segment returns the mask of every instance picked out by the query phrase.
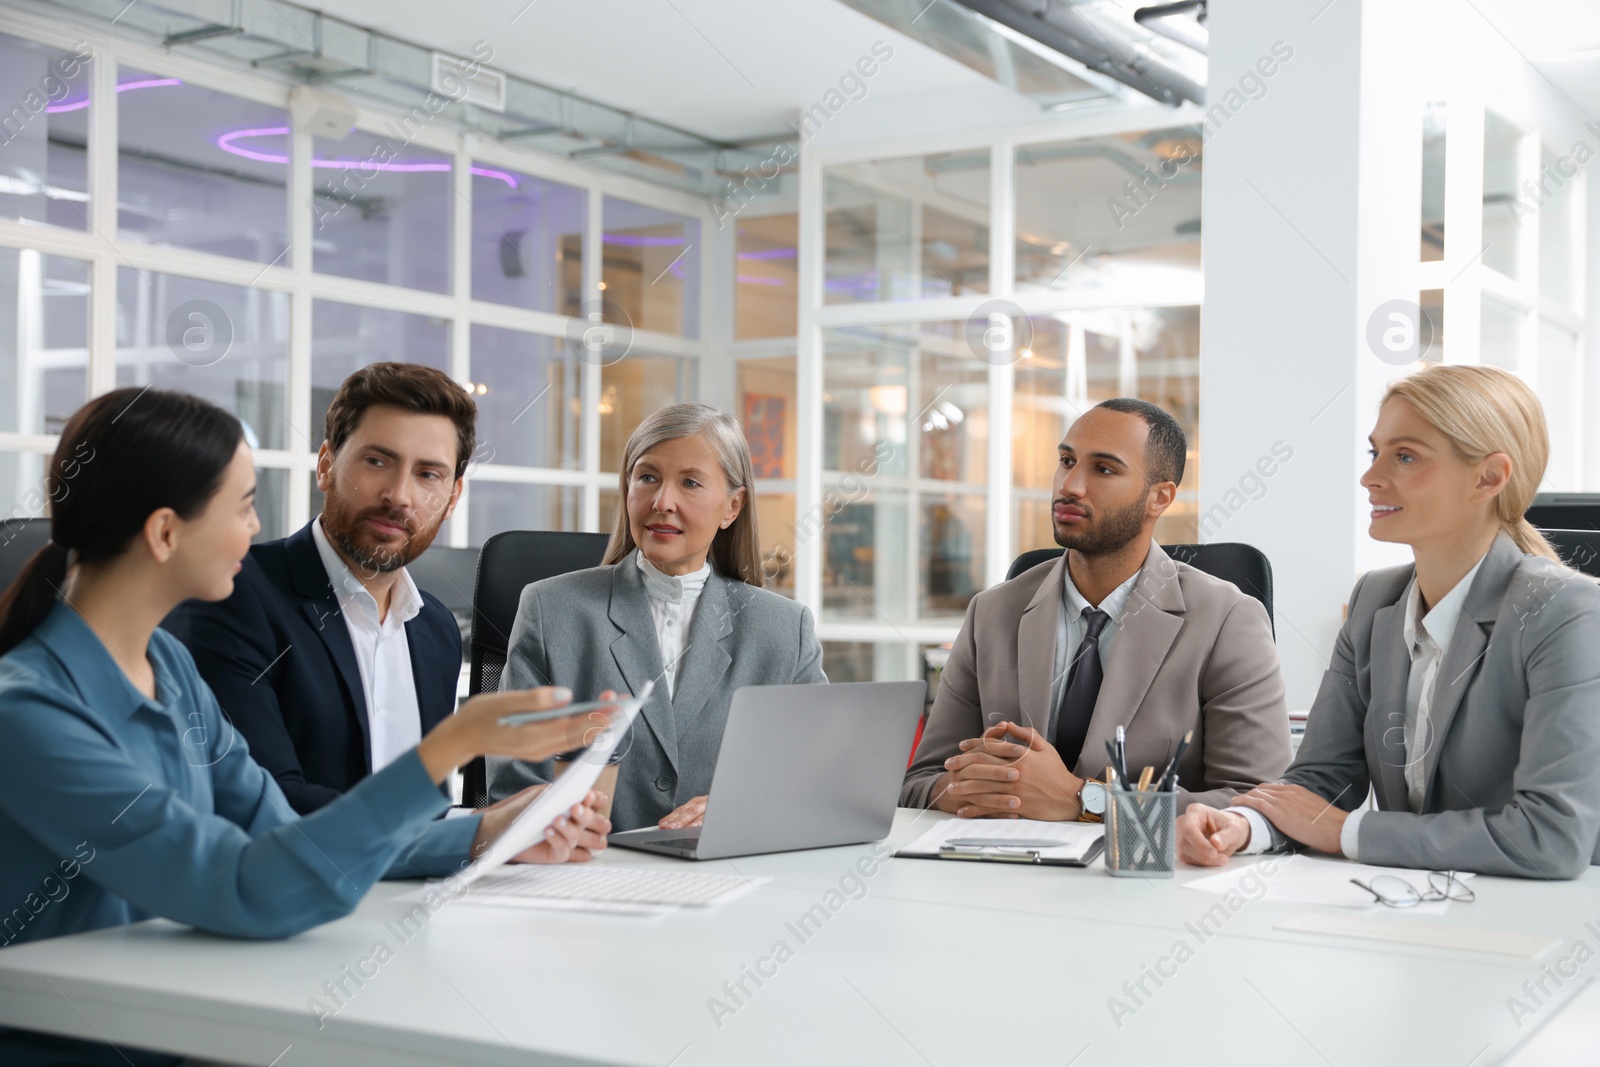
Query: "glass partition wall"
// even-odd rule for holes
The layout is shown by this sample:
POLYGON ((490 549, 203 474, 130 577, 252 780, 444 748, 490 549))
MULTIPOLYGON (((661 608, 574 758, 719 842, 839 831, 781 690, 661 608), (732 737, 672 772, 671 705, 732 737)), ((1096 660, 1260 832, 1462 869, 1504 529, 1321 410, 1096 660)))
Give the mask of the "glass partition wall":
MULTIPOLYGON (((814 610, 832 679, 921 677, 931 649, 953 638, 974 593, 1001 580, 1018 553, 1053 545, 1049 507, 1058 441, 1073 418, 1110 396, 1140 396, 1170 410, 1190 436, 1186 479, 1156 534, 1163 543, 1206 540, 1197 512, 1202 139, 1197 127, 1105 114, 954 139, 801 149, 801 165, 731 213, 686 194, 486 139, 465 140, 440 123, 396 135, 380 114, 338 140, 296 129, 283 81, 6 12, 0 15, 0 82, 44 95, 0 136, 0 497, 8 516, 40 514, 42 467, 67 416, 88 397, 122 385, 186 388, 229 408, 245 423, 261 467, 263 538, 288 534, 321 506, 312 476, 323 416, 341 378, 368 361, 403 358, 445 369, 477 398, 480 442, 464 498, 439 543, 468 548, 505 529, 609 530, 623 443, 639 420, 667 403, 700 398, 737 414, 751 443, 766 584, 814 610)), ((1579 488, 1586 181, 1556 143, 1488 107, 1433 103, 1418 121, 1422 166, 1419 302, 1434 322, 1433 359, 1483 359, 1528 376, 1546 400, 1554 446, 1547 488, 1579 488), (1516 191, 1549 174, 1534 219, 1516 191), (1456 248, 1479 247, 1479 229, 1491 252, 1463 274, 1456 248)))
POLYGON ((1190 435, 1189 467, 1177 501, 1156 532, 1163 542, 1194 541, 1196 534, 1201 143, 1193 128, 1104 130, 1071 137, 1071 125, 886 151, 810 150, 803 155, 798 239, 801 261, 797 396, 802 420, 790 537, 795 594, 817 611, 828 673, 835 680, 917 678, 940 665, 938 646, 953 639, 973 594, 1001 580, 1019 552, 1054 545, 1049 510, 1059 442, 1071 421, 1101 399, 1140 396, 1171 411, 1190 435))
POLYGON ((504 529, 608 529, 601 492, 614 489, 622 443, 639 418, 665 404, 698 397, 707 286, 701 232, 712 217, 706 202, 686 194, 449 129, 448 112, 422 127, 363 109, 363 124, 341 139, 313 135, 295 125, 284 80, 7 11, 0 14, 0 79, 8 102, 25 101, 0 134, 0 422, 0 504, 8 518, 42 514, 42 468, 67 417, 89 397, 120 386, 175 388, 200 394, 238 415, 260 464, 262 538, 283 537, 321 507, 312 472, 326 411, 342 378, 371 361, 409 360, 440 368, 467 387, 479 404, 479 444, 464 497, 437 543, 467 548, 504 529))

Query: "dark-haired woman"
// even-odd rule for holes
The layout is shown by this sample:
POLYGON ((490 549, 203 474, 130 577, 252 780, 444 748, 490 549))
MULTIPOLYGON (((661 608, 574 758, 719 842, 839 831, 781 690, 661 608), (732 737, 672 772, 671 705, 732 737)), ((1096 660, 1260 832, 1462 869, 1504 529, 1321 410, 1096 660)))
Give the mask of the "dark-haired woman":
MULTIPOLYGON (((524 589, 511 636, 502 686, 564 685, 578 692, 637 691, 650 679, 657 684, 621 748, 610 819, 620 831, 647 826, 682 828, 700 824, 733 694, 740 686, 826 682, 810 610, 764 588, 755 510, 753 468, 745 435, 732 417, 703 404, 679 404, 660 409, 638 425, 625 446, 619 487, 621 496, 603 566, 537 582, 524 589)), ((501 797, 546 780, 556 769, 512 760, 490 760, 490 794, 501 797)))
MULTIPOLYGON (((92 400, 69 421, 46 474, 52 536, 0 600, 0 898, 15 907, 0 925, 6 945, 161 916, 228 936, 282 938, 346 914, 448 804, 439 786, 453 768, 483 753, 538 759, 578 745, 592 725, 581 716, 513 729, 497 725, 507 712, 558 706, 569 696, 558 691, 505 692, 472 700, 402 757, 314 814, 297 820, 271 775, 254 763, 180 643, 156 625, 181 600, 226 598, 257 529, 253 460, 236 419, 202 400, 181 394, 123 389, 92 400)), ((0 1064, 174 1063, 173 1058, 0 1028, 0 1064)), ((522 860, 558 862, 596 842, 609 827, 587 804, 576 806, 522 860)), ((527 802, 523 799, 484 817, 472 846, 481 850, 527 802)))

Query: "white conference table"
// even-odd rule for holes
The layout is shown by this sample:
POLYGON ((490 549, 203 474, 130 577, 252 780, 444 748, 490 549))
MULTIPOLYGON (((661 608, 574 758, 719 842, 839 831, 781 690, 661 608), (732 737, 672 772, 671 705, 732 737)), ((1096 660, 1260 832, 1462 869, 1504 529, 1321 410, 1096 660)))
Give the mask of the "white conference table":
MULTIPOLYGON (((697 1067, 711 1064, 1086 1065, 1115 1057, 1161 1064, 1471 1065, 1564 1062, 1556 1050, 1600 1060, 1600 985, 1585 986, 1600 969, 1600 870, 1563 884, 1479 877, 1475 904, 1452 903, 1446 916, 1404 919, 1548 935, 1561 942, 1538 960, 1279 930, 1273 924, 1315 908, 1263 901, 1247 904, 1203 942, 1191 924, 1222 898, 1181 886, 1209 872, 1181 868, 1176 879, 1113 879, 1097 862, 1086 870, 915 860, 887 861, 803 942, 789 926, 872 854, 868 845, 697 864, 694 869, 770 877, 771 881, 720 908, 648 917, 448 904, 403 942, 390 924, 410 909, 393 899, 416 883, 380 883, 350 917, 283 942, 239 942, 160 920, 9 948, 0 953, 0 1023, 276 1067, 609 1064, 697 1067), (1580 943, 1594 953, 1538 1010, 1518 1025, 1507 1003, 1580 943), (381 940, 391 953, 322 1026, 308 1004, 373 952, 381 940), (1165 956, 1166 977, 1135 1002, 1124 989, 1165 956), (747 975, 781 940, 793 951, 757 985, 747 975), (723 985, 743 977, 750 996, 734 1002, 723 985), (714 1019, 711 997, 737 1010, 714 1019)), ((890 843, 907 842, 940 814, 899 811, 890 843)), ((634 867, 684 862, 610 849, 597 862, 634 867)))

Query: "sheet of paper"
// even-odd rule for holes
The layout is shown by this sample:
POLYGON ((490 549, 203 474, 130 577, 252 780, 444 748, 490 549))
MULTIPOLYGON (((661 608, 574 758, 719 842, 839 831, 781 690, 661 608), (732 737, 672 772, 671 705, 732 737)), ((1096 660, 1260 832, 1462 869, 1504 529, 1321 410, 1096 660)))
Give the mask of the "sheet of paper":
MULTIPOLYGON (((544 910, 579 911, 642 916, 660 916, 678 910, 675 906, 618 903, 609 901, 565 899, 517 895, 485 889, 489 884, 486 880, 479 882, 471 892, 464 891, 452 899, 451 903, 544 910)), ((395 903, 428 904, 430 892, 435 895, 440 883, 430 883, 424 887, 391 898, 395 903)))
POLYGON ((600 736, 550 785, 536 798, 460 877, 461 883, 470 884, 543 839, 546 830, 558 816, 582 800, 598 778, 610 754, 615 751, 654 687, 653 679, 645 685, 639 694, 616 702, 618 710, 600 736))
MULTIPOLYGON (((1366 890, 1352 883, 1351 878, 1369 882, 1375 877, 1389 875, 1407 882, 1421 894, 1428 889, 1428 871, 1374 866, 1337 859, 1323 859, 1297 854, 1280 857, 1268 857, 1263 862, 1225 871, 1183 883, 1184 888, 1219 894, 1236 891, 1248 899, 1367 909, 1377 908, 1414 915, 1444 914, 1447 902, 1429 902, 1403 908, 1392 908, 1381 904, 1366 890)), ((1457 872, 1457 879, 1471 879, 1471 872, 1457 872)))
POLYGON ((608 911, 652 912, 660 909, 714 907, 739 897, 770 880, 766 877, 751 878, 743 875, 668 868, 629 868, 600 863, 533 865, 504 866, 471 884, 439 882, 395 899, 410 902, 415 898, 425 898, 429 892, 447 891, 453 903, 565 908, 608 911))
POLYGON ((993 819, 945 819, 938 822, 899 851, 911 853, 937 853, 944 846, 953 842, 993 842, 996 849, 1037 848, 1043 858, 1078 859, 1103 836, 1103 826, 1091 823, 993 819), (1054 847, 1045 847, 1027 842, 1052 842, 1054 847))
MULTIPOLYGON (((1536 959, 1560 943, 1557 937, 1520 932, 1411 921, 1405 918, 1336 912, 1316 912, 1303 914, 1275 924, 1276 929, 1362 938, 1430 947, 1457 949, 1536 959)), ((1402 914, 1411 915, 1415 909, 1406 908, 1402 914)))

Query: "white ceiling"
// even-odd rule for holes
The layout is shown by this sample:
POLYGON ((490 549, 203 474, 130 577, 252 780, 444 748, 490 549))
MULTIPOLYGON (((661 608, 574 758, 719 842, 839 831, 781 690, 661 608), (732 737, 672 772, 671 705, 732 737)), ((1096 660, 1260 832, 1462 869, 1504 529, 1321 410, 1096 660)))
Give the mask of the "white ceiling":
POLYGON ((963 88, 989 93, 997 86, 970 69, 833 0, 476 0, 441 7, 436 0, 323 0, 317 6, 330 15, 444 52, 468 55, 477 41, 487 42, 495 52, 489 66, 725 142, 780 134, 800 109, 816 104, 879 39, 893 47, 893 57, 868 82, 868 94, 902 95, 963 88))
MULTIPOLYGON (((1600 116, 1600 3, 1595 0, 1473 0, 1480 14, 1546 77, 1580 105, 1589 116, 1600 116)), ((1463 17, 1472 16, 1472 11, 1463 11, 1463 17)))
MULTIPOLYGON (((720 141, 754 140, 781 133, 797 112, 818 102, 877 40, 888 41, 895 54, 868 83, 869 95, 924 101, 964 99, 995 109, 996 121, 1017 121, 1018 108, 1034 114, 1034 104, 955 61, 834 0, 472 0, 442 8, 435 0, 322 0, 318 6, 331 15, 431 48, 466 56, 478 41, 488 42, 495 54, 489 65, 557 89, 563 89, 720 141)), ((1600 115, 1600 0, 1459 0, 1483 18, 1589 115, 1600 115)))

